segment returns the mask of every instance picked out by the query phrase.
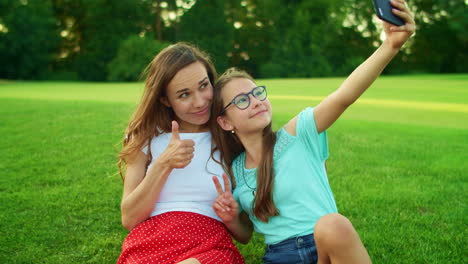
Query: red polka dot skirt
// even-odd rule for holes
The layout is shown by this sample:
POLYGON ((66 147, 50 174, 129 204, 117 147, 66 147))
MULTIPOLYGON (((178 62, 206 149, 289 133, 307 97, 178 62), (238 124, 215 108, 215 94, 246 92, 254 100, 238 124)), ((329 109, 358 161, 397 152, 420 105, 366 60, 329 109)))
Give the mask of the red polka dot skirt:
POLYGON ((122 248, 122 252, 116 264, 139 264, 144 263, 167 264, 177 263, 189 258, 194 258, 203 264, 244 264, 244 260, 232 241, 230 233, 226 229, 223 223, 206 216, 189 212, 170 212, 152 217, 135 227, 129 234, 124 241, 122 248))

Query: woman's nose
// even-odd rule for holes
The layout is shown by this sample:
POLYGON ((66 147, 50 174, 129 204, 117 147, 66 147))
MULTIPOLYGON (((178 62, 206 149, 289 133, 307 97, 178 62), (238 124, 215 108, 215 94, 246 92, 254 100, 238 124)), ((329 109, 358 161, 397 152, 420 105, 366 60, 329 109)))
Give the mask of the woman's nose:
POLYGON ((197 107, 201 107, 205 106, 205 104, 206 98, 203 96, 204 95, 198 92, 196 92, 194 96, 194 106, 197 107))

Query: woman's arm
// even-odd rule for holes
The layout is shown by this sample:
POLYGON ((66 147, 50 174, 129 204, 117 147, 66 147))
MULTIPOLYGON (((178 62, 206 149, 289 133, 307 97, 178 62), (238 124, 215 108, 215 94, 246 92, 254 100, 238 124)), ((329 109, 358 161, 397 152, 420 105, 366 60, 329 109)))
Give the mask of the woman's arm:
POLYGON ((149 217, 152 211, 162 189, 172 169, 168 165, 156 160, 154 164, 145 176, 147 158, 145 154, 140 152, 134 161, 127 165, 127 170, 124 182, 123 196, 121 204, 121 209, 122 225, 129 231, 149 217))
POLYGON ((167 178, 174 168, 183 168, 189 164, 193 158, 194 144, 194 140, 180 140, 177 122, 173 121, 172 126, 172 137, 168 145, 164 151, 155 161, 146 174, 146 167, 147 157, 143 152, 139 152, 135 158, 131 162, 127 164, 127 170, 124 182, 124 188, 121 206, 122 223, 125 228, 130 230, 149 217, 152 211, 167 178))
POLYGON ((315 120, 317 127, 319 133, 325 130, 332 125, 345 110, 358 99, 375 80, 380 75, 383 70, 398 52, 403 45, 415 31, 415 23, 412 15, 408 9, 404 0, 391 0, 392 5, 400 10, 393 9, 394 14, 402 18, 407 23, 400 27, 394 26, 386 22, 383 23, 386 38, 382 45, 365 61, 357 68, 350 75, 337 90, 326 98, 315 108, 314 113, 315 120))

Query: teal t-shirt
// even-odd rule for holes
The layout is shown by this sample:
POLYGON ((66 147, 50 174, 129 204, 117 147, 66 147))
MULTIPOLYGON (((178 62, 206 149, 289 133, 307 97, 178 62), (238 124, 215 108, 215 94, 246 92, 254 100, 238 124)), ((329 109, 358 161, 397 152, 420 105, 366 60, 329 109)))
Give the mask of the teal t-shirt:
POLYGON ((239 204, 240 210, 247 213, 254 226, 255 231, 264 235, 266 244, 275 244, 292 237, 312 234, 316 223, 320 217, 330 213, 337 213, 337 208, 328 180, 325 167, 325 161, 328 157, 328 148, 326 131, 319 134, 316 127, 313 108, 307 108, 300 113, 296 125, 296 136, 292 136, 282 128, 277 133, 277 140, 275 145, 273 158, 274 174, 273 200, 279 212, 279 216, 270 217, 268 223, 258 220, 253 214, 253 191, 256 187, 256 169, 245 169, 245 152, 241 153, 233 162, 233 171, 237 185, 232 194, 239 204))

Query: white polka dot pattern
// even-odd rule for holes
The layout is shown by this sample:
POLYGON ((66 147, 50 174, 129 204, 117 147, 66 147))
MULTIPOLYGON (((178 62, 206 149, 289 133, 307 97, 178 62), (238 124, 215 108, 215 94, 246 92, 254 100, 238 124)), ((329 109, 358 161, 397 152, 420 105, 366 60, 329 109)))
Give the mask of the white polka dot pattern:
POLYGON ((152 217, 134 228, 126 238, 122 247, 122 252, 116 264, 141 264, 145 263, 166 264, 170 264, 177 263, 189 258, 194 258, 203 264, 244 264, 244 260, 235 246, 228 231, 226 229, 223 223, 206 216, 189 212, 170 212, 152 217))

